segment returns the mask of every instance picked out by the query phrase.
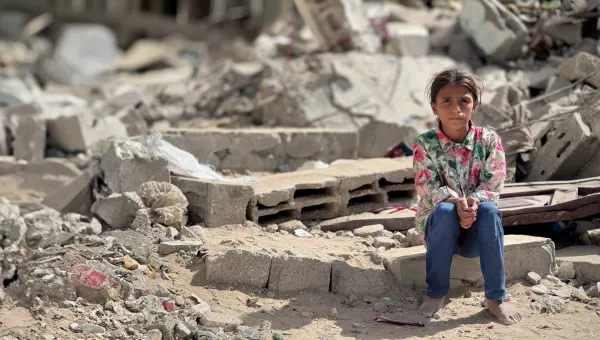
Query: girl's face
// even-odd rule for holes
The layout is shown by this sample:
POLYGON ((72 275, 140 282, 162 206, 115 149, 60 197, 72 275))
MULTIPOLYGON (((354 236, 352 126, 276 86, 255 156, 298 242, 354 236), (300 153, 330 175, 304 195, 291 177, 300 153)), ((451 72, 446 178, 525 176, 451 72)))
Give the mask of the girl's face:
POLYGON ((471 118, 472 113, 476 105, 475 104, 473 96, 467 88, 461 85, 446 85, 438 92, 435 103, 431 103, 432 111, 440 118, 443 128, 450 130, 462 130, 466 128, 468 131, 468 123, 471 118))

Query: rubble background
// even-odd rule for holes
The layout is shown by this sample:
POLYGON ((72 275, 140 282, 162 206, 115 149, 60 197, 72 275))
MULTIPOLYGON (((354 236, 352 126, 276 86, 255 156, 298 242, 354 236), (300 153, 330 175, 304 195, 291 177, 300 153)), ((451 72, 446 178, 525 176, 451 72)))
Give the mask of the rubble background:
MULTIPOLYGON (((331 169, 358 159, 380 158, 393 145, 401 141, 410 146, 415 137, 436 124, 424 91, 431 74, 455 65, 473 72, 485 83, 482 104, 473 117, 477 124, 495 129, 502 138, 509 170, 508 182, 566 181, 600 176, 600 44, 599 2, 594 0, 409 0, 247 1, 237 5, 215 0, 206 7, 195 1, 4 1, 0 2, 0 279, 0 335, 6 339, 76 339, 80 336, 119 339, 281 339, 284 335, 268 321, 276 314, 288 329, 303 329, 303 333, 285 334, 286 339, 304 339, 303 335, 386 338, 390 331, 369 323, 372 311, 397 313, 418 305, 415 291, 402 288, 370 296, 338 295, 326 303, 317 295, 286 296, 298 283, 290 278, 267 282, 277 261, 299 261, 296 254, 264 248, 268 244, 301 244, 310 238, 332 240, 329 256, 339 261, 365 255, 369 262, 358 264, 381 275, 386 250, 420 246, 415 230, 395 223, 394 233, 386 224, 360 222, 376 218, 367 207, 399 203, 410 209, 410 176, 373 171, 374 185, 355 184, 346 200, 377 195, 384 184, 404 192, 400 198, 384 195, 385 200, 360 205, 362 215, 348 228, 338 227, 347 220, 300 219, 307 199, 301 196, 297 215, 263 226, 251 221, 246 211, 257 178, 307 169, 331 169), (230 278, 233 265, 218 263, 217 250, 251 247, 252 255, 225 252, 232 258, 256 258, 258 271, 230 278), (204 269, 209 283, 233 284, 237 279, 263 288, 233 291, 214 289, 197 277, 204 269), (207 230, 224 220, 194 220, 211 214, 229 217, 236 225, 207 230), (33 324, 20 325, 20 318, 33 324)), ((599 313, 599 278, 582 274, 586 271, 563 265, 544 279, 532 271, 512 293, 516 303, 533 310, 529 327, 548 313, 564 323, 575 318, 582 324, 562 329, 563 335, 584 328, 591 334, 599 313), (554 315, 567 309, 571 318, 554 315)), ((553 221, 572 243, 600 246, 600 228, 596 212, 576 221, 553 221)), ((484 329, 498 337, 540 333, 516 327, 514 332, 456 323, 439 330, 451 339, 484 329)), ((335 292, 329 283, 333 268, 322 269, 323 279, 311 278, 322 293, 335 292)), ((464 294, 459 310, 478 309, 482 293, 464 294)), ((282 197, 301 189, 313 200, 324 188, 300 186, 274 192, 282 197)), ((265 197, 251 209, 270 208, 286 200, 265 197)), ((592 184, 574 189, 581 195, 598 192, 592 184)), ((358 172, 324 183, 355 180, 358 172)))

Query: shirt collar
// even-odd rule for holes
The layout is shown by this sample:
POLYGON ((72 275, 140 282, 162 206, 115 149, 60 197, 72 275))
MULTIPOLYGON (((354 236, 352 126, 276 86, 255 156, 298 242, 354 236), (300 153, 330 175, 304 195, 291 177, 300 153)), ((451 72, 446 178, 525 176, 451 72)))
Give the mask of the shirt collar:
POLYGON ((469 130, 467 135, 465 139, 462 143, 456 143, 449 139, 449 137, 442 131, 441 127, 441 123, 439 120, 436 129, 439 142, 443 150, 447 150, 450 146, 463 146, 467 148, 472 151, 474 146, 475 134, 475 130, 474 125, 472 120, 469 120, 469 130))

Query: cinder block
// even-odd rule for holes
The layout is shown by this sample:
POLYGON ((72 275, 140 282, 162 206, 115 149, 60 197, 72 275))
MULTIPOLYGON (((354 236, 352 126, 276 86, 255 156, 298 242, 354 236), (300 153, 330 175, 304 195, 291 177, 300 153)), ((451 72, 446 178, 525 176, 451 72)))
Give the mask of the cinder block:
POLYGON ((321 292, 329 292, 331 273, 331 262, 315 258, 307 257, 282 255, 284 256, 273 258, 272 263, 268 286, 269 290, 281 293, 289 293, 307 290, 321 292))
POLYGON ((529 181, 567 180, 572 178, 594 155, 600 144, 598 137, 591 128, 589 124, 584 121, 579 113, 575 113, 563 120, 555 123, 553 128, 547 134, 543 136, 541 140, 545 141, 538 151, 533 162, 531 170, 526 180, 529 181))
POLYGON ((238 249, 234 249, 226 252, 208 256, 206 260, 206 280, 210 283, 231 285, 235 287, 243 287, 266 288, 269 278, 271 267, 272 259, 271 255, 264 253, 254 252, 238 249))
POLYGON ((343 261, 334 261, 332 265, 331 290, 334 294, 348 295, 352 294, 360 297, 367 295, 375 297, 382 296, 395 287, 397 283, 393 275, 382 266, 366 265, 350 260, 349 262, 343 261))
MULTIPOLYGON (((556 264, 554 243, 550 239, 544 238, 520 235, 505 235, 505 272, 507 281, 524 278, 528 272, 533 271, 542 276, 554 273, 556 269, 556 264)), ((392 254, 385 256, 384 265, 395 277, 401 286, 410 286, 425 287, 426 249, 422 246, 390 250, 392 254)), ((465 258, 454 254, 450 277, 451 288, 463 285, 483 286, 483 278, 480 267, 479 258, 465 258)))
POLYGON ((576 278, 584 282, 600 282, 600 246, 595 246, 580 245, 576 246, 572 246, 555 251, 558 264, 560 265, 564 262, 572 262, 575 270, 576 278))
POLYGON ((254 194, 252 187, 248 184, 210 181, 206 181, 182 177, 174 177, 171 183, 180 188, 188 200, 189 204, 188 209, 192 223, 203 223, 208 227, 219 227, 228 224, 241 224, 246 221, 246 210, 250 201, 254 194))

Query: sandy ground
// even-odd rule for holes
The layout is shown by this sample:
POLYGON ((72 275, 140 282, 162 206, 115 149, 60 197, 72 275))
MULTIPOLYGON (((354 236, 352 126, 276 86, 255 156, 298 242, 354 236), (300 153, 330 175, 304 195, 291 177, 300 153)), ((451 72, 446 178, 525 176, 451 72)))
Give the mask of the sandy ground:
MULTIPOLYGON (((214 311, 231 314, 241 318, 245 325, 258 328, 264 320, 270 321, 274 330, 283 332, 285 339, 360 339, 364 340, 397 339, 537 339, 596 339, 600 331, 600 299, 593 299, 587 302, 566 300, 566 308, 560 313, 543 313, 531 307, 544 298, 530 292, 530 284, 524 281, 510 282, 508 288, 511 303, 521 312, 523 319, 521 323, 513 326, 505 326, 495 322, 491 314, 482 308, 483 292, 477 288, 463 287, 452 291, 449 301, 439 320, 428 320, 417 312, 424 290, 403 288, 386 297, 357 299, 343 295, 302 293, 291 296, 274 295, 265 289, 253 290, 235 290, 230 287, 197 286, 195 276, 198 263, 188 264, 178 253, 156 260, 160 264, 168 264, 177 276, 172 280, 150 277, 139 271, 134 272, 136 286, 145 288, 154 293, 159 290, 186 297, 194 295, 207 302, 214 311), (378 303, 386 303, 391 311, 382 314, 396 320, 424 323, 424 327, 409 327, 377 323, 373 320, 376 314, 374 307, 378 303), (246 299, 257 296, 260 306, 246 306, 246 299)), ((0 340, 7 335, 15 336, 19 339, 45 339, 43 335, 53 335, 61 339, 80 339, 85 338, 69 331, 69 324, 76 321, 88 319, 89 310, 102 307, 69 308, 45 307, 43 313, 34 315, 27 309, 16 306, 1 306, 0 311, 0 340)), ((240 246, 253 248, 259 246, 269 249, 274 247, 295 248, 299 251, 314 252, 315 248, 306 246, 303 239, 291 236, 281 237, 249 230, 234 232, 225 228, 211 233, 212 241, 208 243, 218 250, 240 246)), ((333 257, 346 253, 360 253, 366 250, 360 239, 335 238, 316 241, 313 245, 320 246, 322 241, 328 245, 328 251, 320 253, 333 257)), ((99 337, 89 336, 85 339, 95 339, 99 337)), ((66 257, 63 262, 71 262, 66 257)))

